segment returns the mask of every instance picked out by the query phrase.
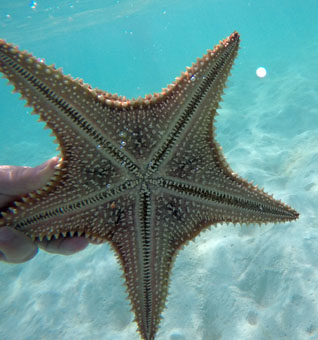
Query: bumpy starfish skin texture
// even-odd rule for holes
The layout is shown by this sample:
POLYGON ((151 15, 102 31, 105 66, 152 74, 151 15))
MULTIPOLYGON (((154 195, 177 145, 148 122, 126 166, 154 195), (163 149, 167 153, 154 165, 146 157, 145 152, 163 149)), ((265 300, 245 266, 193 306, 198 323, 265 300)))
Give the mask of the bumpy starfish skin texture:
POLYGON ((9 226, 23 232, 33 239, 45 239, 82 235, 96 242, 110 242, 122 266, 129 296, 141 337, 147 340, 155 339, 167 296, 169 279, 173 261, 179 249, 206 228, 221 222, 244 223, 289 222, 299 217, 296 211, 234 174, 225 160, 220 147, 215 139, 214 120, 221 96, 239 47, 239 34, 235 32, 210 50, 162 92, 132 100, 95 89, 79 80, 63 75, 62 71, 46 65, 28 53, 0 40, 0 70, 9 81, 46 124, 56 137, 61 153, 61 162, 50 182, 43 188, 24 196, 1 211, 0 226, 9 226))

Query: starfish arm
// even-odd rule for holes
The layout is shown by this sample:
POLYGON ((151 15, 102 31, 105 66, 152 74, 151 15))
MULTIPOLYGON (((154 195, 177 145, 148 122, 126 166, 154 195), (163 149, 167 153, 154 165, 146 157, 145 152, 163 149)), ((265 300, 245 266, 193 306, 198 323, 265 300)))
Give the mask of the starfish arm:
MULTIPOLYGON (((135 206, 131 205, 128 209, 123 209, 123 218, 117 228, 113 230, 111 242, 117 254, 123 269, 128 293, 135 316, 135 320, 138 326, 138 330, 143 339, 148 340, 154 340, 161 318, 161 314, 165 306, 168 290, 168 286, 171 269, 176 253, 178 247, 174 244, 171 235, 170 222, 170 215, 166 220, 158 218, 156 214, 160 212, 161 207, 157 207, 156 195, 152 193, 144 184, 141 189, 139 197, 130 202, 135 202, 135 206), (129 215, 131 219, 129 222, 129 215)), ((119 201, 115 205, 123 207, 119 201)))
MULTIPOLYGON (((154 149, 148 173, 156 172, 160 167, 160 171, 165 169, 167 163, 174 158, 179 144, 192 129, 197 127, 205 129, 212 125, 211 121, 219 105, 225 84, 238 51, 239 45, 239 36, 236 31, 226 39, 210 50, 201 58, 184 72, 174 83, 169 86, 164 96, 163 101, 168 108, 170 115, 169 127, 166 131, 161 143, 154 149)), ((188 146, 191 146, 192 140, 188 146)))
POLYGON ((133 158, 125 153, 119 140, 111 137, 121 133, 110 126, 109 117, 114 116, 113 109, 120 100, 115 100, 118 96, 97 89, 93 89, 82 81, 63 74, 61 69, 56 69, 53 65, 49 66, 40 61, 26 51, 22 51, 0 39, 0 70, 13 86, 15 92, 19 92, 26 101, 28 106, 33 107, 33 114, 40 114, 40 121, 46 122, 46 128, 51 129, 63 156, 64 162, 63 166, 67 167, 68 162, 71 158, 80 160, 87 154, 95 158, 98 154, 104 159, 110 162, 118 176, 123 176, 127 172, 122 166, 123 162, 130 170, 134 169, 136 175, 138 170, 133 158))

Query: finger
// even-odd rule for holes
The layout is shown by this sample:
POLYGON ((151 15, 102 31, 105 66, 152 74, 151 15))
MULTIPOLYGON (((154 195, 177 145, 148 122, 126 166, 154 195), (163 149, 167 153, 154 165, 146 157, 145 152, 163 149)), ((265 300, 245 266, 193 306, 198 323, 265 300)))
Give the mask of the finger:
POLYGON ((88 244, 89 243, 87 239, 83 237, 66 237, 64 238, 62 237, 55 240, 45 241, 38 241, 36 242, 39 247, 44 250, 51 253, 55 253, 65 255, 71 255, 80 251, 86 248, 88 244))
POLYGON ((0 167, 0 193, 8 195, 21 195, 40 188, 44 186, 52 176, 54 172, 56 166, 58 165, 59 159, 58 157, 54 157, 40 165, 36 167, 9 166, 5 165, 0 167))
POLYGON ((21 263, 29 260, 35 256, 37 252, 38 248, 32 241, 32 240, 22 233, 12 228, 6 227, 0 227, 0 260, 12 263, 21 263))
POLYGON ((0 207, 5 205, 19 196, 43 187, 53 175, 54 172, 59 163, 59 157, 55 157, 38 166, 33 168, 29 167, 11 166, 0 166, 0 207))

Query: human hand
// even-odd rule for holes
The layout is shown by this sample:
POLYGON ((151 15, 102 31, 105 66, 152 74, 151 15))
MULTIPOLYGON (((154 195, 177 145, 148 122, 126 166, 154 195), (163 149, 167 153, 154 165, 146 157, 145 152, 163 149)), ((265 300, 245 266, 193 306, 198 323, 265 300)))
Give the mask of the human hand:
MULTIPOLYGON (((68 237, 47 241, 40 241, 34 242, 23 233, 9 227, 0 227, 0 261, 15 263, 21 263, 32 259, 36 254, 39 247, 49 252, 66 255, 70 255, 82 250, 89 244, 88 240, 83 237, 68 237)), ((34 168, 15 166, 0 166, 0 208, 24 194, 43 187, 53 175, 54 170, 58 163, 59 159, 55 157, 34 168)))

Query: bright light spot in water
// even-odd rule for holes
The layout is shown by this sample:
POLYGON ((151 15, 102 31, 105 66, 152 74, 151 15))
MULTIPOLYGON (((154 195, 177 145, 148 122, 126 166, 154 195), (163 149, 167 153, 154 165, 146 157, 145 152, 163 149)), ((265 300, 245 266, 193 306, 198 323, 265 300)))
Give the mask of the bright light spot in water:
POLYGON ((37 5, 37 2, 35 1, 30 1, 29 6, 32 8, 30 9, 35 9, 37 5))
POLYGON ((259 78, 264 78, 266 76, 267 72, 265 68, 263 67, 259 67, 258 69, 257 67, 256 74, 259 78))

